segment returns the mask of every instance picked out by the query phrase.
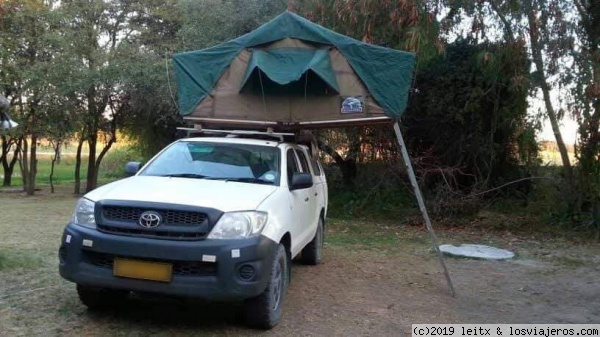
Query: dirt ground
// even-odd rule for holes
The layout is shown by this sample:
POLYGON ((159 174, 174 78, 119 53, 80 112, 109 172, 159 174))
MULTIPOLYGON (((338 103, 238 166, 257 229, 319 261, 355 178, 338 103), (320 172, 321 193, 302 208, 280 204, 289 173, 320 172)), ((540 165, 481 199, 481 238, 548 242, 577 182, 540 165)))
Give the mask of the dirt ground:
POLYGON ((74 205, 75 198, 67 195, 26 198, 19 195, 0 192, 0 203, 4 207, 0 217, 0 252, 19 257, 21 265, 0 270, 0 336, 64 335, 105 336, 255 335, 344 336, 409 336, 411 324, 422 323, 600 323, 600 244, 574 244, 563 240, 546 238, 524 238, 505 233, 474 232, 438 230, 441 243, 483 243, 513 250, 518 257, 510 261, 491 261, 445 258, 458 295, 455 299, 450 296, 436 258, 430 247, 427 235, 420 227, 400 227, 369 222, 329 220, 324 262, 315 268, 294 263, 291 284, 287 294, 282 322, 273 330, 266 332, 246 328, 243 323, 241 306, 236 304, 203 303, 164 298, 133 297, 124 307, 101 313, 88 312, 78 301, 74 285, 58 277, 56 252, 62 228, 74 205))

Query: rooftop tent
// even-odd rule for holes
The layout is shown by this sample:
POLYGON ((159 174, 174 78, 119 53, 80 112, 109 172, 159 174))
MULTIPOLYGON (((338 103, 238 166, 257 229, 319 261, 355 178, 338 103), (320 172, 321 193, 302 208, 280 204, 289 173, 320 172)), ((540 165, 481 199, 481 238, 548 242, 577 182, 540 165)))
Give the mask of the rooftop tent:
POLYGON ((174 58, 177 78, 180 112, 186 120, 207 125, 227 126, 268 125, 285 129, 295 126, 309 126, 314 127, 335 125, 368 124, 400 117, 405 108, 414 65, 414 54, 372 45, 341 35, 309 21, 291 12, 285 12, 259 28, 243 36, 208 49, 176 54, 174 58), (385 73, 386 81, 380 78, 385 73))
POLYGON ((398 121, 405 109, 415 61, 414 54, 367 44, 336 33, 290 12, 286 12, 248 34, 208 49, 182 53, 174 55, 179 97, 180 112, 189 123, 215 127, 258 128, 269 127, 280 130, 388 123, 395 120, 394 129, 409 176, 427 228, 430 233, 452 295, 454 296, 454 289, 441 254, 401 133, 398 121))

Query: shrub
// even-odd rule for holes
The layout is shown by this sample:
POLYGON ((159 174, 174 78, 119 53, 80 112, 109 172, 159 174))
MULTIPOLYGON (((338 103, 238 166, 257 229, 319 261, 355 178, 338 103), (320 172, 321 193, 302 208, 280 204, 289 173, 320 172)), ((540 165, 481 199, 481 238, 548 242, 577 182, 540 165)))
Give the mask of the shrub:
POLYGON ((125 174, 124 167, 127 162, 134 161, 142 161, 143 159, 142 155, 130 147, 125 148, 119 148, 109 151, 101 163, 100 170, 100 176, 106 178, 122 178, 125 174))

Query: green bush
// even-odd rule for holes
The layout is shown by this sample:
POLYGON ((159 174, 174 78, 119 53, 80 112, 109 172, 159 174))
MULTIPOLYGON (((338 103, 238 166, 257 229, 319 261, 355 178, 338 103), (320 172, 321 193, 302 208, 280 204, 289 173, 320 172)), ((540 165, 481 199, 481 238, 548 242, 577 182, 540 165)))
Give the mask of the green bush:
POLYGON ((125 148, 119 148, 109 151, 101 163, 100 167, 99 176, 105 178, 120 178, 124 177, 125 173, 124 167, 127 162, 134 161, 143 161, 143 156, 132 147, 125 148))
POLYGON ((333 218, 346 219, 355 218, 402 221, 412 216, 419 211, 411 192, 404 181, 402 175, 397 172, 401 166, 385 163, 366 163, 357 165, 357 176, 353 187, 345 186, 339 169, 335 164, 325 165, 324 169, 327 176, 329 191, 329 200, 328 215, 333 218))

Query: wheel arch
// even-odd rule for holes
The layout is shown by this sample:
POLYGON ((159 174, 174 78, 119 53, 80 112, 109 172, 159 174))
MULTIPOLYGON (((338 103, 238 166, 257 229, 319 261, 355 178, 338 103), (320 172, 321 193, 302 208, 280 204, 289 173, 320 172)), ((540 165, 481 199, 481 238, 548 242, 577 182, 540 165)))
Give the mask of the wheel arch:
POLYGON ((288 232, 286 232, 281 238, 279 242, 284 246, 288 255, 291 255, 291 247, 292 241, 291 234, 288 232))
POLYGON ((286 232, 282 237, 280 240, 280 245, 281 243, 284 247, 286 252, 288 263, 288 273, 287 277, 289 283, 291 280, 291 271, 292 257, 291 246, 292 240, 290 232, 286 232))

